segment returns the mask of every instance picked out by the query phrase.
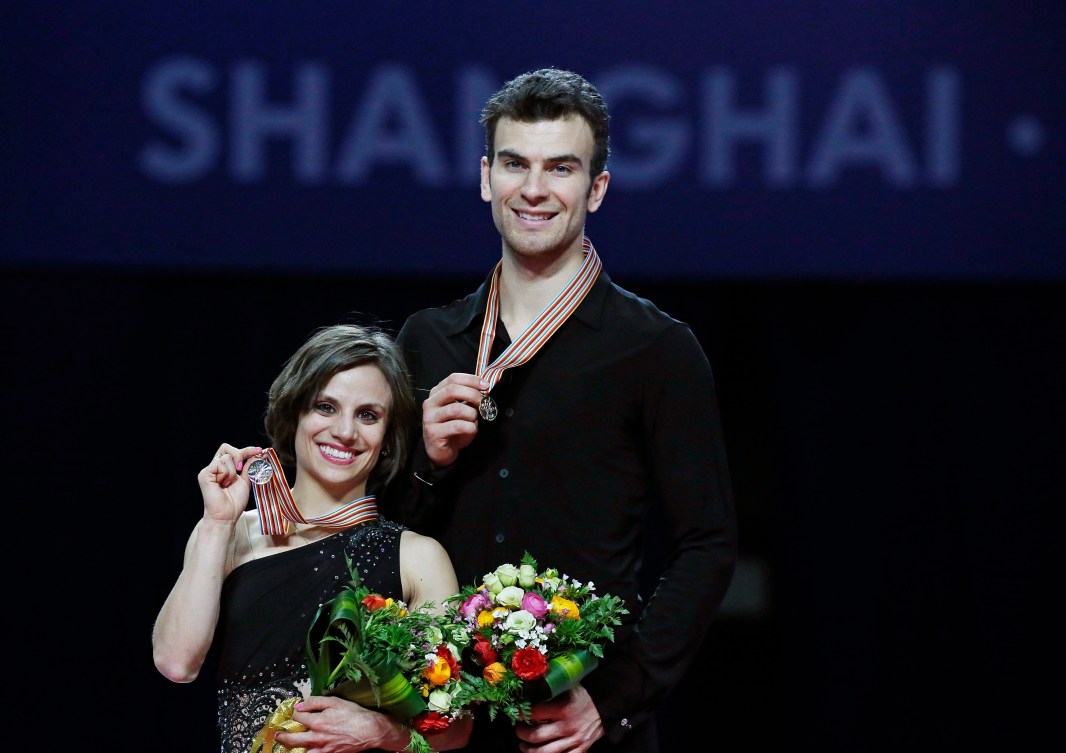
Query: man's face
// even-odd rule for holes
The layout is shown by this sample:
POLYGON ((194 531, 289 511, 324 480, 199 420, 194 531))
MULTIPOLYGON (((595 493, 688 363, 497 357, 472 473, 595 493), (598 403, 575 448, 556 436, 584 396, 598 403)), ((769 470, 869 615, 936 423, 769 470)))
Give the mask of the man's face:
POLYGON ((484 201, 491 203, 493 219, 507 249, 521 257, 539 257, 549 262, 570 252, 579 253, 586 214, 597 210, 602 202, 609 178, 606 170, 592 179, 589 172, 594 142, 591 128, 582 117, 573 116, 562 119, 529 123, 503 118, 497 123, 495 134, 495 158, 492 166, 484 156, 481 165, 481 194, 484 201))

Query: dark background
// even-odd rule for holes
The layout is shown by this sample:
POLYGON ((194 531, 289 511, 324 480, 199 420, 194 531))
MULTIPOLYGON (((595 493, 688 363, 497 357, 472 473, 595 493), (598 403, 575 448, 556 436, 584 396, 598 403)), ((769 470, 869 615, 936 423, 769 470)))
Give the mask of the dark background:
MULTIPOLYGON (((343 321, 377 322, 394 331, 412 311, 460 297, 479 283, 499 253, 488 209, 477 197, 472 165, 459 165, 455 72, 470 65, 489 72, 494 86, 521 70, 555 64, 610 81, 631 64, 652 71, 676 99, 624 98, 613 108, 618 163, 605 204, 587 228, 612 278, 693 327, 714 367, 737 501, 744 572, 682 684, 662 708, 663 740, 674 747, 700 741, 721 752, 802 746, 847 750, 1025 748, 1049 733, 1055 707, 1045 686, 1058 680, 1052 544, 1064 495, 1064 163, 1061 11, 1044 4, 808 3, 757 2, 704 6, 548 2, 536 8, 441 8, 421 3, 354 11, 348 4, 236 3, 133 10, 91 1, 74 10, 15 3, 2 10, 3 143, 0 147, 0 309, 6 342, 9 574, 16 596, 9 642, 25 692, 16 714, 34 749, 55 750, 75 738, 112 751, 214 750, 214 687, 209 675, 186 687, 168 683, 151 666, 151 623, 180 568, 183 543, 202 510, 194 476, 220 441, 259 442, 265 390, 287 356, 318 326, 343 321), (225 76, 240 59, 262 62, 282 102, 297 61, 319 60, 333 72, 334 120, 342 133, 381 66, 392 63, 411 74, 446 147, 448 173, 433 186, 406 161, 384 160, 359 181, 309 184, 294 173, 286 145, 273 144, 261 178, 239 180, 223 155, 197 177, 164 184, 138 168, 138 152, 164 134, 142 105, 147 70, 174 55, 192 56, 217 72, 220 83, 197 104, 221 123, 234 103, 225 76), (709 128, 701 82, 717 66, 732 70, 746 106, 759 108, 766 72, 783 65, 799 76, 798 162, 807 165, 848 75, 872 70, 922 165, 925 77, 937 65, 961 76, 957 174, 943 185, 895 183, 884 163, 848 163, 832 185, 772 184, 757 149, 741 148, 735 176, 723 186, 706 184, 697 131, 709 128), (671 178, 635 188, 641 149, 635 123, 670 116, 691 124, 689 150, 671 178)), ((860 117, 850 138, 860 141, 876 125, 860 117)))

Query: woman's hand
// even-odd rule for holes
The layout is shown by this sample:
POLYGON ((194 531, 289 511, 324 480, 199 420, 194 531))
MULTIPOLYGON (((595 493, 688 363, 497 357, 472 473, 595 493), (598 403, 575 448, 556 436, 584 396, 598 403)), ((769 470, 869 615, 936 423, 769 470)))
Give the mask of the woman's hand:
MULTIPOLYGON (((305 732, 277 732, 276 741, 288 749, 302 747, 309 753, 351 753, 372 749, 402 751, 409 745, 411 740, 410 730, 387 713, 371 710, 349 701, 336 697, 312 696, 296 705, 291 718, 306 727, 305 732)), ((472 730, 473 720, 471 715, 456 721, 446 730, 432 734, 429 741, 434 751, 446 751, 467 747, 472 730)))
POLYGON ((335 697, 314 696, 296 705, 292 718, 307 728, 305 732, 279 732, 276 740, 288 749, 298 747, 319 753, 348 753, 385 747, 398 750, 409 742, 409 735, 404 735, 398 724, 382 713, 364 708, 358 704, 335 697))
POLYGON ((210 521, 233 524, 247 507, 251 486, 244 471, 246 462, 250 458, 262 453, 262 448, 253 446, 238 448, 223 442, 210 463, 200 471, 197 478, 203 496, 204 506, 204 517, 210 521))

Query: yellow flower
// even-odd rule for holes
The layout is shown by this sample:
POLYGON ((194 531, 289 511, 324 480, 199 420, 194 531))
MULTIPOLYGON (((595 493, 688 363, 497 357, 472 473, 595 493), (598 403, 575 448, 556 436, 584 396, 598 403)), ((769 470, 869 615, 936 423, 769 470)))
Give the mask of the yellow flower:
POLYGON ((451 678, 451 669, 447 660, 439 656, 435 656, 431 665, 424 669, 422 675, 432 686, 439 686, 444 684, 451 678))
POLYGON ((558 615, 570 619, 580 619, 580 613, 577 604, 560 596, 556 595, 552 597, 550 604, 551 610, 558 615))
POLYGON ((481 627, 490 626, 494 624, 495 619, 492 610, 484 610, 479 613, 477 618, 478 626, 481 627))
POLYGON ((491 685, 497 684, 508 673, 506 668, 501 662, 493 662, 484 668, 483 673, 483 678, 491 685))
POLYGON ((395 605, 395 610, 394 610, 398 617, 402 617, 406 616, 407 612, 402 606, 398 605, 392 597, 385 598, 384 607, 391 609, 395 605))

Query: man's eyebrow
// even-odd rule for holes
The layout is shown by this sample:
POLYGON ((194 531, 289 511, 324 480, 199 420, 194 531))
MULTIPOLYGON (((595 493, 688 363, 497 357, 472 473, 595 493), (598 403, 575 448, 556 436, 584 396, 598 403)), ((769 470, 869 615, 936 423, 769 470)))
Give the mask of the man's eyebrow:
MULTIPOLYGON (((581 158, 573 153, 548 157, 545 161, 554 164, 569 162, 575 163, 579 165, 583 165, 581 158)), ((497 151, 497 157, 515 159, 519 161, 527 162, 529 159, 512 149, 501 149, 497 151)))

